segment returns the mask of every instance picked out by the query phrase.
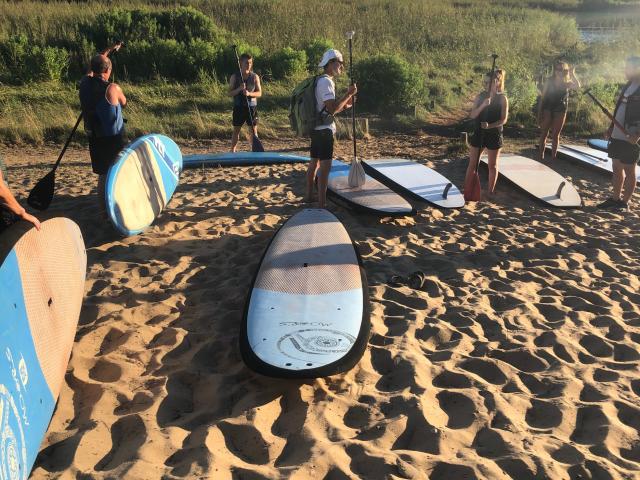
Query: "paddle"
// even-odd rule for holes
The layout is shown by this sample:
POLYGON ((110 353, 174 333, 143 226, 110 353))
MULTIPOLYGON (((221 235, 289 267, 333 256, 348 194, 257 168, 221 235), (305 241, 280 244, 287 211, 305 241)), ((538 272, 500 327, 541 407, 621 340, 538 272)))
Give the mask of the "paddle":
POLYGON ((590 97, 607 117, 628 137, 631 135, 626 131, 624 127, 609 111, 590 91, 590 87, 583 92, 590 97))
MULTIPOLYGON (((464 187, 464 197, 465 201, 473 202, 480 201, 481 197, 481 188, 479 174, 479 167, 483 141, 484 137, 484 132, 482 128, 480 128, 480 149, 479 147, 477 162, 475 168, 474 173, 464 187)), ((489 95, 491 95, 491 90, 495 73, 496 60, 499 56, 495 53, 491 55, 493 60, 489 85, 489 95)), ((486 117, 486 111, 482 113, 486 117)))
MULTIPOLYGON (((261 142, 254 132, 252 139, 252 152, 264 152, 265 150, 261 142)), ((244 87, 246 88, 246 85, 243 79, 242 73, 242 69, 239 58, 236 45, 233 45, 233 47, 239 69, 240 79, 242 82, 244 87)), ((250 120, 252 131, 253 129, 254 123, 248 96, 245 96, 246 101, 247 105, 249 118, 250 120)))
MULTIPOLYGON (((74 135, 82 119, 82 112, 81 112, 54 165, 51 171, 40 180, 37 183, 31 191, 27 199, 28 205, 38 210, 43 211, 49 207, 53 199, 55 190, 55 173, 74 135)), ((117 52, 117 50, 112 50, 109 54, 117 52)), ((124 43, 119 41, 120 45, 124 47, 124 43)))
MULTIPOLYGON (((351 106, 352 128, 353 152, 353 160, 349 169, 348 182, 349 186, 353 188, 358 188, 363 186, 366 181, 366 176, 363 168, 357 156, 356 122, 355 111, 355 98, 351 106)), ((350 30, 347 34, 349 49, 349 73, 351 85, 354 85, 353 68, 352 42, 355 32, 350 30)))

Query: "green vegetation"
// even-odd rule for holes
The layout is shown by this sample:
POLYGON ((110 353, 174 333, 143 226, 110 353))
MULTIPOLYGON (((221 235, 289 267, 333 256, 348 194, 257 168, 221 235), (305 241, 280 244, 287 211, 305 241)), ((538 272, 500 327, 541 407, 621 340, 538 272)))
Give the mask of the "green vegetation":
MULTIPOLYGON (((497 3, 486 0, 386 0, 334 1, 329 8, 319 8, 312 2, 292 2, 285 0, 255 0, 247 3, 234 0, 183 0, 178 2, 122 0, 108 3, 89 0, 81 2, 0 2, 0 141, 37 143, 48 140, 60 141, 71 127, 79 109, 75 85, 92 53, 121 38, 127 45, 114 59, 115 76, 129 97, 128 128, 132 134, 157 131, 178 137, 208 137, 229 134, 230 100, 226 95, 226 82, 237 66, 231 44, 255 56, 255 70, 263 76, 265 93, 260 106, 264 136, 286 132, 288 95, 296 83, 314 70, 324 50, 333 46, 346 52, 345 31, 354 29, 355 73, 360 89, 359 113, 384 116, 386 125, 415 125, 442 110, 465 105, 480 88, 480 79, 490 65, 489 53, 499 53, 499 66, 507 71, 507 92, 511 101, 511 124, 531 126, 539 89, 552 61, 561 57, 578 65, 578 75, 611 106, 622 71, 621 60, 631 51, 640 51, 639 22, 623 21, 625 28, 607 43, 583 43, 575 19, 566 13, 573 9, 596 8, 605 3, 609 7, 620 2, 601 0, 503 0, 497 3), (410 115, 417 115, 415 121, 406 121, 410 115)), ((578 95, 571 103, 568 130, 579 133, 597 131, 607 122, 589 101, 578 95)), ((345 88, 347 79, 342 78, 337 88, 345 88)))

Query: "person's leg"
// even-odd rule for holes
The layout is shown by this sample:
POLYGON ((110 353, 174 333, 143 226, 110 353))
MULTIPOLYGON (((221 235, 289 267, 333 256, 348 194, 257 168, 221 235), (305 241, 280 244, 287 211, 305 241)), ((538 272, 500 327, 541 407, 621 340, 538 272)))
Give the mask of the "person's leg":
POLYGON ((98 175, 97 191, 97 195, 98 209, 99 217, 103 219, 108 219, 108 215, 106 205, 106 183, 107 175, 105 174, 98 175))
POLYGON ((625 177, 624 180, 624 186, 622 194, 622 200, 625 204, 629 204, 630 201, 635 189, 637 181, 636 174, 636 163, 634 162, 630 164, 624 164, 621 166, 624 172, 625 177))
POLYGON ((319 162, 319 166, 317 178, 318 186, 318 196, 319 208, 326 208, 326 199, 328 184, 328 179, 331 168, 332 162, 331 158, 328 160, 322 160, 319 162))
POLYGON ((234 126, 233 128, 231 152, 236 152, 237 150, 237 146, 241 129, 241 126, 234 126))
POLYGON ((612 160, 613 173, 612 177, 613 191, 612 199, 618 201, 621 199, 621 194, 624 181, 624 172, 623 165, 621 161, 617 159, 612 160))
POLYGON ((316 174, 319 162, 317 158, 311 158, 307 168, 306 177, 306 189, 305 202, 312 202, 313 198, 313 193, 316 174))
POLYGON ((538 148, 539 160, 543 162, 544 158, 546 149, 546 144, 549 130, 551 126, 552 116, 550 110, 543 110, 542 114, 542 118, 540 128, 540 135, 538 148))
POLYGON ((565 123, 566 117, 566 113, 556 113, 553 119, 551 124, 552 134, 552 160, 556 161, 560 137, 561 132, 565 123))
POLYGON ((488 185, 488 191, 490 194, 494 194, 498 176, 498 162, 501 149, 495 150, 488 150, 488 168, 489 172, 488 185))
MULTIPOLYGON (((257 109, 258 108, 252 107, 251 111, 252 115, 251 119, 253 120, 253 124, 251 126, 253 135, 257 137, 258 135, 258 114, 257 109)), ((249 122, 251 121, 250 119, 249 122)))
POLYGON ((469 161, 468 166, 466 171, 464 185, 466 186, 474 174, 475 172, 477 163, 481 154, 481 151, 479 147, 469 146, 469 161))

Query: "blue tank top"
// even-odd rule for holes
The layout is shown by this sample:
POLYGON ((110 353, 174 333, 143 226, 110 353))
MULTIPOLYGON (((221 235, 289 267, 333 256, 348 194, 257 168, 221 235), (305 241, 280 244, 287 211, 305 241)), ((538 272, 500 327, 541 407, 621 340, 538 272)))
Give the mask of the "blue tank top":
POLYGON ((104 97, 96 103, 96 115, 100 123, 102 136, 106 137, 119 135, 123 132, 124 124, 122 113, 122 108, 120 104, 112 105, 104 97))
MULTIPOLYGON (((245 81, 246 87, 248 92, 254 92, 257 87, 256 75, 254 72, 250 72, 249 75, 245 81)), ((246 107, 247 103, 247 97, 242 94, 238 94, 233 97, 234 105, 237 106, 246 107)), ((234 89, 239 88, 242 84, 242 78, 239 72, 234 75, 236 75, 234 83, 234 89)), ((253 107, 257 106, 257 99, 254 97, 248 97, 249 105, 253 107)))
POLYGON ((121 105, 110 105, 106 98, 106 93, 110 84, 98 77, 86 76, 81 80, 79 95, 85 123, 85 129, 90 137, 107 137, 121 135, 124 131, 124 123, 121 105))

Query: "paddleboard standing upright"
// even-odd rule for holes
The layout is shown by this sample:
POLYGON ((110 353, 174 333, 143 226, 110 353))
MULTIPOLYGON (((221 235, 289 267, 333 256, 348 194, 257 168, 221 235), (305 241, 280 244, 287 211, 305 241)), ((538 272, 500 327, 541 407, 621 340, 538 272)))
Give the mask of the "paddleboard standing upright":
POLYGON ((182 154, 174 141, 163 135, 154 134, 143 136, 135 140, 124 149, 107 173, 105 198, 107 213, 113 225, 121 234, 128 236, 140 233, 150 226, 160 214, 171 198, 177 187, 183 166, 182 154))
POLYGON ((316 378, 340 373, 350 369, 359 361, 367 345, 370 328, 370 314, 367 281, 360 257, 345 228, 335 216, 325 209, 305 209, 290 218, 274 236, 264 255, 249 293, 240 335, 240 348, 243 359, 249 368, 264 375, 283 378, 316 378))
POLYGON ((19 222, 6 229, 0 237, 0 425, 0 479, 27 479, 50 421, 64 378, 74 340, 84 292, 86 261, 85 247, 79 227, 67 218, 57 217, 42 222, 40 232, 27 222, 19 222))

